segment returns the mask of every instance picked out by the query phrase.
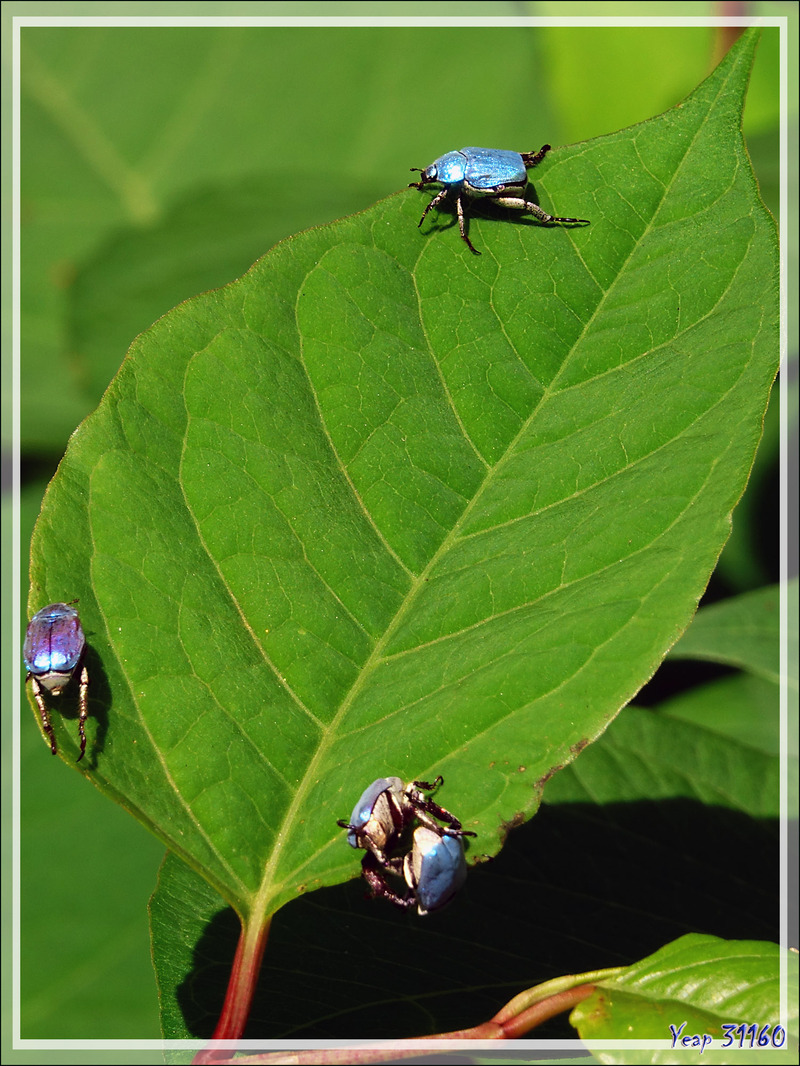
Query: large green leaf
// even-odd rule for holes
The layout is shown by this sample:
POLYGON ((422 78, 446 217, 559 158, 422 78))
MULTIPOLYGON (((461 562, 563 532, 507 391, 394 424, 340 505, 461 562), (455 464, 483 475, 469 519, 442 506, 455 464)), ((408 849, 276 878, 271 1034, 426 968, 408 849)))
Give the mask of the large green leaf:
MULTIPOLYGON (((474 217, 471 236, 484 255, 473 258, 446 217, 416 230, 424 197, 408 191, 352 218, 282 243, 238 282, 177 307, 138 339, 98 411, 81 426, 50 489, 34 541, 32 606, 78 596, 87 633, 95 726, 83 768, 207 878, 240 913, 257 921, 300 892, 352 876, 359 869, 336 824, 373 777, 445 775, 442 801, 479 832, 481 853, 499 849, 503 823, 536 810, 543 780, 598 734, 648 677, 689 620, 729 529, 730 512, 744 489, 777 361, 774 228, 758 197, 739 132, 740 110, 755 39, 749 36, 693 95, 668 114, 606 138, 553 153, 535 175, 543 206, 593 220, 583 229, 544 228, 519 217, 474 217)), ((75 724, 57 725, 60 747, 73 757, 75 724)))

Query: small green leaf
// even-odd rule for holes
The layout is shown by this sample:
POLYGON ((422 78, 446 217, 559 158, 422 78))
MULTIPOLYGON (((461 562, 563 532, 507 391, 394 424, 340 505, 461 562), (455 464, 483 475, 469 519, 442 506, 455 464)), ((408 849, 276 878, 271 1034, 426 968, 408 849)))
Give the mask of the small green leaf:
MULTIPOLYGON (((210 882, 242 917, 257 923, 297 894, 356 875, 359 866, 336 823, 375 776, 445 776, 442 801, 480 835, 480 853, 499 850, 503 824, 536 811, 543 781, 600 733, 649 676, 689 620, 729 530, 730 515, 746 483, 776 365, 776 234, 755 187, 738 127, 754 40, 751 34, 692 96, 663 116, 605 138, 552 153, 534 175, 543 207, 593 219, 585 228, 542 227, 523 217, 475 213, 471 236, 484 255, 472 257, 445 213, 416 229, 424 197, 408 190, 356 216, 283 242, 236 283, 178 306, 138 339, 96 413, 78 429, 45 501, 32 552, 32 607, 78 597, 88 644, 92 718, 85 770, 210 882)), ((74 727, 55 724, 61 752, 74 758, 74 727)))
MULTIPOLYGON (((725 941, 716 937, 693 934, 684 936, 599 986, 595 994, 574 1008, 570 1018, 583 1040, 619 1039, 622 1034, 633 1042, 654 1039, 676 1041, 706 1034, 715 1041, 714 1047, 676 1044, 677 1051, 661 1051, 645 1057, 649 1062, 674 1062, 678 1053, 682 1062, 725 1063, 733 1061, 781 1063, 797 1061, 797 954, 787 954, 785 960, 789 974, 789 1031, 783 1030, 784 1042, 776 1026, 788 1024, 780 1013, 780 950, 776 944, 754 941, 725 941), (779 1051, 769 1044, 751 1049, 748 1035, 745 1050, 739 1051, 737 1034, 724 1050, 720 1044, 726 1040, 725 1024, 756 1026, 759 1036, 766 1025, 768 1043, 775 1034, 779 1051), (679 1035, 672 1034, 669 1026, 674 1026, 679 1035)), ((639 1063, 644 1061, 642 1050, 607 1050, 596 1055, 601 1061, 611 1063, 639 1063)))

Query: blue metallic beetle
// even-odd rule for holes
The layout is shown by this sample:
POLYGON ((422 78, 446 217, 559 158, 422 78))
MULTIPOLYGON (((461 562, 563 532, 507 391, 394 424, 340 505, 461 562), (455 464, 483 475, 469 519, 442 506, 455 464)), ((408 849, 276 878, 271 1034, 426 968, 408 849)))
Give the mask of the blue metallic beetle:
POLYGON ((413 815, 413 810, 406 797, 402 780, 396 777, 376 779, 362 794, 352 811, 350 822, 338 821, 340 827, 348 829, 347 841, 354 849, 365 849, 374 854, 380 864, 385 865, 388 860, 387 850, 390 851, 413 815))
POLYGON ((588 220, 550 215, 538 205, 524 199, 524 193, 528 182, 527 169, 536 166, 552 148, 547 143, 536 153, 518 153, 514 151, 468 147, 442 155, 425 169, 410 168, 421 173, 421 180, 408 185, 421 190, 430 184, 437 183, 443 187, 426 207, 417 226, 422 224, 428 212, 449 196, 455 199, 461 236, 474 254, 481 254, 470 241, 465 228, 466 200, 483 198, 489 199, 503 206, 529 212, 543 223, 588 224, 588 220))
POLYGON ((31 620, 27 628, 23 649, 24 664, 27 671, 26 682, 30 680, 35 701, 53 754, 57 754, 57 746, 44 695, 44 691, 58 697, 81 666, 79 685, 79 709, 80 761, 85 754, 86 738, 84 725, 88 715, 88 674, 85 664, 81 667, 85 646, 85 639, 77 611, 70 604, 54 603, 38 611, 31 620))
POLYGON ((451 900, 464 883, 467 873, 462 836, 471 834, 450 835, 421 825, 414 830, 411 849, 403 858, 389 859, 382 867, 399 877, 403 877, 410 891, 408 895, 400 896, 390 888, 374 855, 368 853, 362 864, 362 872, 374 896, 386 898, 395 905, 404 909, 416 905, 419 914, 423 916, 442 907, 451 900))
POLYGON ((422 825, 414 830, 412 851, 405 856, 403 867, 404 876, 407 884, 414 894, 419 914, 424 915, 445 905, 462 886, 466 878, 467 872, 463 843, 460 837, 440 834, 422 825))
POLYGON ((444 905, 460 887, 467 873, 461 837, 476 834, 462 829, 460 820, 423 793, 433 791, 444 782, 440 775, 433 783, 414 781, 404 785, 400 777, 377 778, 362 794, 354 808, 349 823, 339 819, 337 824, 348 830, 347 840, 351 847, 367 851, 362 862, 362 873, 374 895, 383 897, 403 908, 417 904, 419 913, 423 915, 444 905), (412 894, 401 897, 390 888, 384 876, 384 870, 404 880, 412 894), (406 828, 417 821, 407 854, 396 854, 408 848, 406 828))

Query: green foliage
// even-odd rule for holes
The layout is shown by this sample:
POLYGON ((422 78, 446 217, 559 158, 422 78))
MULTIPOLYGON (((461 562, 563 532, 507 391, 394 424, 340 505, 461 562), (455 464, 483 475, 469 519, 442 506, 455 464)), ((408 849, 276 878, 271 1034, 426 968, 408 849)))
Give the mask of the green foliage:
POLYGON ((340 880, 351 868, 334 821, 350 804, 355 784, 392 772, 406 778, 445 774, 448 802, 497 850, 496 823, 536 809, 540 782, 598 734, 649 675, 692 611, 726 536, 729 513, 744 488, 775 366, 774 231, 757 199, 736 127, 736 96, 719 98, 722 84, 741 82, 747 59, 728 63, 677 111, 633 129, 559 154, 539 178, 543 203, 560 205, 572 189, 593 227, 569 232, 504 219, 472 222, 487 253, 476 260, 451 233, 418 234, 412 224, 420 199, 412 193, 280 245, 240 281, 177 308, 139 338, 96 414, 78 431, 45 503, 33 549, 34 604, 78 596, 93 655, 105 674, 91 759, 95 781, 132 809, 246 916, 256 901, 266 915, 299 891, 340 880), (611 157, 624 164, 612 185, 602 175, 611 157))
MULTIPOLYGON (((288 239, 235 284, 180 305, 139 338, 97 412, 81 427, 48 494, 33 547, 31 606, 78 595, 89 645, 93 720, 86 765, 96 785, 131 810, 243 915, 256 921, 299 894, 355 876, 359 868, 336 825, 365 783, 379 775, 445 775, 444 802, 481 835, 472 856, 497 853, 507 824, 535 812, 545 780, 599 734, 650 675, 689 620, 728 532, 730 514, 745 485, 775 367, 775 234, 756 192, 738 130, 738 115, 752 49, 749 44, 675 111, 621 133, 556 152, 534 174, 538 199, 549 210, 591 218, 585 230, 548 229, 492 210, 473 216, 471 233, 483 256, 472 258, 445 214, 415 229, 425 198, 406 191, 353 218, 288 239)), ((108 291, 117 301, 130 263, 146 278, 147 249, 133 239, 130 254, 109 250, 120 272, 89 278, 73 322, 83 350, 114 351, 91 337, 93 292, 116 276, 108 291)), ((176 948, 166 922, 158 965, 162 990, 180 987, 176 948)), ((73 757, 73 722, 58 722, 59 746, 73 757)), ((164 1011, 166 1032, 184 1036, 182 1016, 164 1011)))
MULTIPOLYGON (((22 448, 59 458, 74 426, 93 409, 134 337, 181 300, 239 276, 279 238, 360 209, 408 181, 408 167, 424 166, 444 150, 470 143, 529 150, 543 143, 566 144, 636 123, 674 104, 706 74, 715 42, 712 27, 567 28, 563 27, 250 27, 36 27, 21 30, 22 228, 25 250, 21 295, 24 329, 22 448), (446 92, 446 104, 433 104, 439 91, 446 92)), ((760 41, 747 115, 755 111, 748 138, 767 121, 777 131, 777 30, 766 28, 760 41)), ((764 174, 777 156, 777 141, 748 143, 761 186, 773 190, 768 206, 777 207, 776 183, 764 174)))
POLYGON ((780 620, 779 588, 774 587, 757 590, 707 608, 671 652, 673 658, 705 659, 741 667, 756 675, 777 683, 780 675, 779 656, 780 620))
MULTIPOLYGON (((628 968, 623 974, 602 982, 596 993, 573 1009, 571 1020, 584 1040, 614 1040, 622 1033, 633 1042, 664 1038, 670 1024, 690 1043, 678 1045, 681 1062, 729 1063, 734 1058, 749 1063, 795 1063, 797 1055, 797 955, 787 953, 783 963, 789 976, 788 1019, 779 1014, 780 952, 775 944, 747 941, 723 941, 713 936, 688 935, 628 968), (752 1026, 755 1018, 756 1035, 733 1033, 722 1028, 725 1024, 752 1026), (691 1038, 705 1035, 719 1042, 714 1048, 691 1044, 691 1038), (783 1022, 783 1032, 778 1030, 774 1047, 771 1041, 783 1022)), ((643 1052, 618 1049, 601 1052, 598 1057, 605 1063, 641 1063, 643 1052)))
MULTIPOLYGON (((689 928, 714 927, 726 934, 773 935, 775 836, 769 828, 778 813, 778 685, 746 672, 694 687, 651 711, 629 706, 590 747, 546 785, 544 809, 531 825, 510 834, 499 859, 477 867, 454 905, 424 923, 367 901, 360 885, 314 893, 283 909, 274 921, 248 1036, 269 1031, 277 1036, 346 1037, 355 1033, 374 1038, 443 1031, 490 1017, 512 988, 610 959, 632 958, 689 928), (411 991, 385 1011, 396 977, 411 991), (328 975, 331 957, 337 958, 337 994, 332 996, 328 975), (319 1006, 308 1006, 307 988, 327 989, 319 1006), (281 1003, 277 1030, 272 1004, 281 1003), (362 945, 366 935, 372 948, 365 956, 362 945), (486 920, 499 909, 502 921, 486 920)), ((211 1032, 224 997, 239 922, 206 883, 173 855, 166 856, 151 904, 151 926, 164 1030, 173 1039, 211 1032)), ((762 630, 752 626, 754 648, 760 648, 771 623, 769 611, 760 613, 762 630)), ((708 627, 720 608, 702 608, 689 629, 708 627)), ((716 954, 703 948, 696 957, 715 967, 716 954)), ((545 1035, 568 1037, 567 1026, 545 1035)))

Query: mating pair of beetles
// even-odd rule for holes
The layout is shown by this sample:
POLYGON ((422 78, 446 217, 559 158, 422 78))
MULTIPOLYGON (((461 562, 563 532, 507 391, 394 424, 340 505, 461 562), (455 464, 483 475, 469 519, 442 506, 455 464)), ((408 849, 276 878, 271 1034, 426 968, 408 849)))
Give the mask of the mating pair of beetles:
POLYGON ((378 778, 365 790, 354 807, 349 823, 339 819, 337 824, 348 830, 347 840, 351 847, 367 851, 362 862, 362 873, 374 895, 386 898, 398 907, 407 908, 415 905, 422 916, 445 905, 464 883, 467 873, 462 838, 477 834, 463 829, 460 820, 423 793, 435 791, 444 781, 439 775, 433 783, 414 781, 404 784, 398 777, 378 778), (384 876, 385 871, 404 881, 409 891, 401 897, 391 889, 384 876), (408 832, 413 822, 418 823, 409 836, 408 832))

